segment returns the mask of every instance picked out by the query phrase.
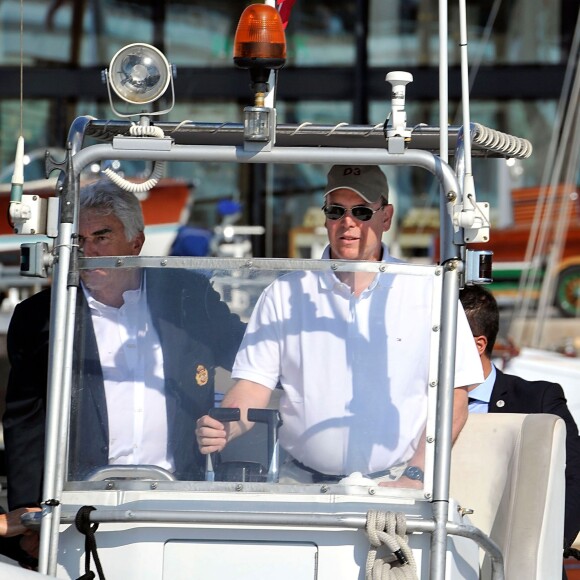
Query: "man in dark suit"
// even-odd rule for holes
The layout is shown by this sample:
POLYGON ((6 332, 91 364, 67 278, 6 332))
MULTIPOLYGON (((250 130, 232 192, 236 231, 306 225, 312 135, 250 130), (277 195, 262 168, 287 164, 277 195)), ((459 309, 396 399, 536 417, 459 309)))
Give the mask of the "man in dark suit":
POLYGON ((578 428, 568 408, 562 387, 558 384, 545 381, 528 381, 516 376, 505 374, 495 367, 491 361, 492 353, 499 329, 499 310, 495 299, 492 294, 480 286, 470 286, 460 291, 460 299, 466 314, 481 358, 485 378, 485 382, 469 391, 469 412, 512 413, 549 413, 560 417, 566 422, 566 489, 564 539, 564 547, 568 548, 574 541, 580 530, 580 440, 578 428))
MULTIPOLYGON (((84 479, 94 470, 110 464, 153 464, 167 469, 178 479, 203 480, 204 462, 195 440, 196 420, 213 406, 215 368, 220 366, 230 370, 246 326, 226 306, 205 276, 182 270, 95 269, 81 271, 82 284, 78 292, 73 368, 68 480, 84 479)), ((30 297, 15 308, 8 332, 7 345, 11 367, 7 390, 6 411, 3 419, 8 477, 8 498, 11 509, 40 504, 42 497, 49 333, 50 289, 30 297)), ((135 196, 105 182, 97 182, 82 189, 79 224, 79 245, 85 256, 138 255, 144 242, 144 227, 140 204, 135 196)))

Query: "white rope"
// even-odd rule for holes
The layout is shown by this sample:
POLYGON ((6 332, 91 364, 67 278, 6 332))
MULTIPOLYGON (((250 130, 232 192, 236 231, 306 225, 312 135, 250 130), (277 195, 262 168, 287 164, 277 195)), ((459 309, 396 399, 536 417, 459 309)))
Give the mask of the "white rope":
POLYGON ((522 159, 529 157, 531 155, 533 148, 531 144, 528 140, 503 133, 477 123, 473 123, 474 130, 473 143, 480 145, 489 150, 497 152, 512 157, 516 157, 522 159))
POLYGON ((366 529, 371 545, 367 558, 365 576, 366 580, 418 580, 416 565, 412 551, 409 546, 406 534, 406 519, 403 513, 386 512, 371 510, 367 513, 366 529), (384 546, 389 550, 390 554, 377 558, 378 550, 384 546))
MULTIPOLYGON (((119 187, 127 191, 137 194, 147 192, 155 186, 164 173, 165 162, 159 161, 155 161, 151 175, 146 181, 139 183, 134 183, 129 181, 110 168, 106 168, 103 172, 109 179, 119 187)), ((163 131, 159 126, 133 124, 130 128, 130 134, 133 136, 162 138, 165 136, 163 131)))
POLYGON ((342 122, 337 124, 325 135, 329 136, 331 135, 340 128, 345 126, 349 126, 349 123, 345 122, 342 122))
POLYGON ((292 136, 298 134, 302 128, 312 125, 312 123, 310 122, 302 122, 291 134, 292 136))
POLYGON ((165 136, 163 131, 160 127, 152 125, 144 125, 132 124, 130 127, 130 134, 133 136, 143 136, 161 138, 165 136))

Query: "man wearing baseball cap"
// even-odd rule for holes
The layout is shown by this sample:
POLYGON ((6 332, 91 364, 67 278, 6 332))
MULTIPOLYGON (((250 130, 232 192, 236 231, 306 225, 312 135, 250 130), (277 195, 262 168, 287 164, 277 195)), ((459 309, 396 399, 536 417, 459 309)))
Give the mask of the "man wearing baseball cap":
MULTIPOLYGON (((224 424, 206 415, 198 420, 196 435, 203 454, 222 450, 229 441, 253 426, 246 420, 248 408, 267 408, 273 390, 280 384, 283 390, 279 409, 283 420, 279 441, 288 456, 280 472, 280 482, 334 483, 357 471, 380 484, 422 488, 423 480, 431 324, 432 282, 429 277, 359 271, 335 272, 298 271, 277 279, 262 294, 255 307, 231 373, 237 382, 225 396, 222 407, 240 407, 242 421, 224 424)), ((395 262, 380 238, 390 228, 394 209, 388 202, 388 182, 379 166, 334 165, 329 172, 323 207, 329 242, 322 259, 395 262)), ((462 308, 458 317, 453 430, 455 439, 467 418, 467 387, 482 380, 482 369, 462 308)))
POLYGON ((325 200, 323 208, 326 218, 326 225, 330 244, 328 257, 336 259, 381 260, 384 249, 381 242, 383 232, 390 230, 393 214, 393 206, 388 203, 388 184, 385 175, 378 166, 349 166, 335 165, 329 172, 324 196, 325 200))

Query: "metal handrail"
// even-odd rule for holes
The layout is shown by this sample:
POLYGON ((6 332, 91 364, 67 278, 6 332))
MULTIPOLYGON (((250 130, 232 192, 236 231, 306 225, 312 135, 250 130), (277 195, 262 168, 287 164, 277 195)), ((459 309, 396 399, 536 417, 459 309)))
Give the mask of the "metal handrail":
MULTIPOLYGON (((90 512, 89 518, 92 523, 120 523, 145 524, 150 523, 187 524, 244 525, 264 526, 263 525, 332 528, 366 529, 367 515, 309 513, 241 512, 217 512, 165 510, 97 509, 90 512)), ((504 560, 499 546, 478 528, 472 525, 447 522, 446 527, 447 534, 472 539, 489 556, 492 570, 492 580, 505 580, 504 560)), ((435 519, 407 519, 406 528, 407 533, 432 533, 436 527, 435 519)), ((21 520, 28 528, 38 528, 39 513, 29 513, 22 516, 21 520)), ((64 524, 74 524, 76 513, 61 513, 60 522, 64 524)))

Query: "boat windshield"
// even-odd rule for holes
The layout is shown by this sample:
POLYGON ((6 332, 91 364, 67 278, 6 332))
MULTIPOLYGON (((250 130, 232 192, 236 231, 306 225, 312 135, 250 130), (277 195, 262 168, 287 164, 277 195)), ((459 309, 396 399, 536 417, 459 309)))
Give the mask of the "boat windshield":
POLYGON ((220 260, 192 258, 125 258, 81 258, 81 285, 77 294, 71 397, 68 473, 68 489, 115 480, 115 487, 152 479, 173 487, 181 482, 196 482, 214 488, 229 482, 249 484, 299 484, 371 486, 378 482, 422 488, 422 474, 414 469, 398 480, 407 467, 419 461, 426 474, 425 486, 431 483, 433 441, 441 303, 441 268, 432 266, 323 260, 220 260), (231 436, 221 453, 202 454, 196 433, 197 420, 207 415, 231 436), (126 286, 121 303, 111 304, 111 288, 126 286), (400 309, 402 295, 408 308, 400 309), (420 457, 426 445, 426 459, 420 457))

